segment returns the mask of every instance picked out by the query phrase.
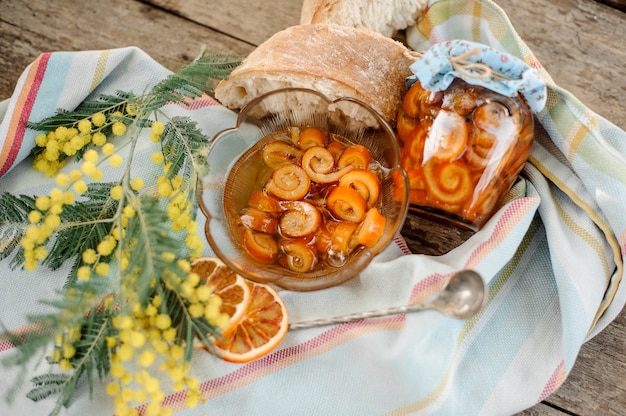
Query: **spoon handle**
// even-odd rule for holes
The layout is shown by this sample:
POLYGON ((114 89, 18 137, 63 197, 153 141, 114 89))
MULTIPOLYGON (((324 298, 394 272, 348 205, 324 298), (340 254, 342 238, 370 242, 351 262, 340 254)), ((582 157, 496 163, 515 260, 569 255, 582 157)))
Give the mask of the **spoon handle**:
POLYGON ((424 304, 414 304, 412 305, 408 305, 393 307, 385 309, 375 310, 362 312, 322 319, 312 320, 289 324, 289 330, 296 330, 330 325, 357 321, 371 318, 375 318, 400 314, 426 309, 428 306, 424 304))

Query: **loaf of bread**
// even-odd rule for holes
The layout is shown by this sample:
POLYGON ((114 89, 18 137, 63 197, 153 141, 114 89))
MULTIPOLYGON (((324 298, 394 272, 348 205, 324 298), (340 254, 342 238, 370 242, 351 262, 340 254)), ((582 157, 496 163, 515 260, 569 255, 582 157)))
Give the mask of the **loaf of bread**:
POLYGON ((388 37, 393 36, 397 31, 405 29, 415 24, 422 12, 428 4, 428 0, 303 0, 300 24, 324 23, 341 25, 363 29, 369 29, 388 37))
MULTIPOLYGON (((226 80, 222 80, 215 88, 215 98, 227 107, 234 109, 240 108, 255 98, 267 92, 288 87, 308 88, 319 92, 331 100, 343 97, 353 97, 370 105, 387 121, 393 125, 405 90, 405 78, 411 74, 409 66, 412 61, 407 56, 408 49, 401 43, 377 33, 349 27, 323 24, 293 26, 277 33, 255 49, 238 67, 234 69, 226 80)), ((287 108, 296 109, 319 103, 304 102, 295 96, 291 102, 280 104, 287 108)), ((363 117, 363 123, 368 124, 365 114, 354 114, 350 117, 363 117)))

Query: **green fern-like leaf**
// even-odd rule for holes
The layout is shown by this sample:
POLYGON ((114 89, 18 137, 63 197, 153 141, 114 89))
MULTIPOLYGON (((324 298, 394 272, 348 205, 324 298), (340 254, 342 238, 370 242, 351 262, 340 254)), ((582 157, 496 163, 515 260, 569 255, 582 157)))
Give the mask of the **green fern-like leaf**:
POLYGON ((82 336, 79 342, 75 344, 76 352, 71 361, 77 372, 80 371, 86 373, 90 390, 92 394, 94 373, 102 380, 110 370, 110 359, 109 350, 106 345, 106 337, 116 333, 111 324, 111 315, 109 311, 103 311, 90 314, 89 318, 85 320, 81 328, 81 332, 82 336))
POLYGON ((182 102, 189 98, 193 99, 208 91, 212 91, 214 87, 213 81, 226 78, 234 68, 240 64, 243 58, 242 56, 228 55, 216 55, 212 56, 201 56, 188 65, 181 67, 176 73, 172 74, 158 84, 152 89, 151 94, 153 98, 146 106, 146 112, 154 111, 163 106, 168 102, 182 102))
MULTIPOLYGON (((59 127, 76 127, 79 121, 90 118, 95 113, 102 112, 106 116, 117 111, 122 112, 128 103, 136 99, 134 95, 126 92, 118 91, 116 95, 111 95, 101 94, 96 99, 82 102, 77 108, 71 111, 60 109, 52 116, 38 122, 28 122, 27 127, 34 130, 45 132, 53 131, 59 127)), ((112 134, 112 128, 110 124, 106 124, 98 130, 108 137, 112 134)), ((31 150, 31 155, 36 156, 45 151, 44 147, 35 146, 31 150)), ((79 160, 88 148, 86 145, 74 155, 79 160)), ((125 116, 119 120, 127 124, 133 121, 131 117, 125 116)), ((61 153, 60 160, 64 160, 68 157, 61 153)))
POLYGON ((147 195, 141 195, 138 199, 135 216, 130 218, 126 227, 126 236, 133 236, 132 241, 127 237, 121 244, 133 244, 122 248, 129 250, 133 253, 125 270, 129 271, 123 278, 128 284, 132 283, 132 289, 137 298, 143 301, 149 299, 149 295, 154 279, 159 279, 168 272, 184 279, 184 273, 174 264, 165 260, 171 252, 184 259, 188 254, 183 240, 179 237, 173 238, 171 227, 167 212, 167 208, 155 198, 147 195))
POLYGON ((54 270, 62 266, 66 261, 75 259, 88 248, 95 248, 102 238, 110 233, 113 224, 112 220, 117 208, 117 202, 110 198, 110 190, 114 183, 103 183, 89 184, 88 191, 84 194, 85 199, 65 207, 61 215, 62 224, 58 229, 57 236, 52 247, 43 263, 54 270))
POLYGON ((35 386, 39 386, 49 384, 61 384, 65 382, 70 376, 66 373, 48 373, 50 374, 45 374, 33 377, 31 381, 35 386))
POLYGON ((25 395, 33 401, 38 401, 60 393, 70 378, 70 374, 45 374, 34 377, 31 382, 36 386, 25 395))
POLYGON ((163 287, 161 294, 164 300, 163 305, 164 309, 169 313, 172 320, 172 326, 177 328, 176 344, 181 345, 185 344, 185 359, 190 360, 193 350, 194 343, 196 337, 200 339, 204 345, 211 345, 208 339, 208 335, 218 336, 219 333, 215 327, 210 324, 203 318, 194 318, 189 315, 188 310, 183 299, 180 295, 180 292, 174 288, 169 288, 163 287))
POLYGON ((193 171, 201 172, 206 164, 204 156, 198 151, 206 146, 210 143, 210 138, 202 133, 197 124, 188 118, 180 117, 175 117, 167 124, 162 137, 162 146, 166 161, 172 164, 167 175, 170 179, 176 175, 181 174, 188 180, 193 171))
POLYGON ((109 95, 103 94, 98 96, 97 99, 82 102, 77 108, 71 111, 59 109, 56 114, 38 122, 28 122, 26 127, 39 131, 54 131, 57 127, 66 126, 64 127, 74 126, 80 121, 84 119, 89 119, 94 113, 102 112, 107 115, 116 111, 122 111, 130 99, 133 95, 126 92, 119 91, 114 95, 109 95))
MULTIPOLYGON (((6 192, 0 195, 0 260, 7 258, 19 248, 28 223, 28 215, 35 207, 34 198, 22 195, 16 196, 6 192)), ((20 250, 11 263, 11 267, 16 267, 24 262, 20 250)))
MULTIPOLYGON (((57 404, 52 414, 57 414, 62 407, 67 407, 71 401, 75 392, 77 384, 81 377, 86 374, 91 395, 93 391, 94 373, 101 380, 108 374, 110 367, 110 359, 109 350, 106 345, 106 337, 114 335, 116 331, 111 324, 111 311, 105 309, 99 310, 95 309, 84 318, 80 328, 81 338, 75 345, 76 352, 70 361, 74 369, 71 373, 53 374, 46 374, 35 377, 30 380, 34 386, 27 395, 30 399, 37 401, 53 396, 57 396, 57 404)), ((47 320, 52 321, 58 320, 58 316, 50 315, 47 320)))

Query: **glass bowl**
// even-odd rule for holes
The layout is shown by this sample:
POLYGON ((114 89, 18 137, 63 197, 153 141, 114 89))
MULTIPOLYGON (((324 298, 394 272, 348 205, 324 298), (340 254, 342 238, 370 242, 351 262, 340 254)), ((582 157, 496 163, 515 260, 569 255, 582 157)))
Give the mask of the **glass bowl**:
MULTIPOLYGON (((369 264, 376 255, 386 248, 399 232, 405 220, 408 208, 408 179, 400 164, 400 148, 393 130, 377 112, 363 102, 353 98, 341 98, 333 101, 313 90, 298 88, 288 88, 270 92, 255 99, 241 109, 234 127, 219 132, 213 139, 207 158, 209 172, 200 182, 199 206, 206 217, 205 232, 211 247, 217 256, 234 271, 253 281, 274 284, 289 290, 305 291, 321 289, 340 284, 354 277, 369 264), (342 142, 342 146, 360 145, 368 149, 371 157, 367 170, 374 171, 380 180, 380 194, 372 206, 386 219, 377 240, 362 244, 352 244, 354 251, 338 259, 333 249, 323 252, 313 267, 304 271, 290 269, 275 258, 271 261, 251 255, 245 239, 247 227, 242 215, 250 207, 251 195, 265 193, 264 187, 276 166, 270 168, 262 155, 268 143, 280 140, 290 145, 294 133, 311 127, 325 133, 328 140, 342 142)), ((282 227, 278 233, 268 233, 280 248, 277 258, 285 255, 283 242, 290 239, 301 241, 324 250, 323 237, 319 232, 324 227, 316 226, 315 231, 306 236, 290 235, 282 227)), ((316 188, 316 182, 311 180, 311 189, 317 189, 315 198, 312 191, 303 199, 316 205, 329 201, 328 194, 316 188)), ((338 186, 336 182, 323 184, 324 189, 338 186)), ((327 217, 325 206, 319 210, 327 217)), ((304 158, 300 152, 296 164, 304 158)), ((292 203, 281 201, 283 207, 292 203)))

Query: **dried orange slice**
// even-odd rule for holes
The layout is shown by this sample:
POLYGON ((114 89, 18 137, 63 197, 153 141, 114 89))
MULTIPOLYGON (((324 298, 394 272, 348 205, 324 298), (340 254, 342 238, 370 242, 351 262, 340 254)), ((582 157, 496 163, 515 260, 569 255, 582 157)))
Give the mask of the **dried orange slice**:
POLYGON ((247 307, 244 315, 232 332, 214 341, 214 353, 225 361, 240 363, 248 362, 259 358, 269 353, 277 347, 285 336, 288 330, 288 315, 286 306, 276 291, 268 285, 248 281, 251 294, 251 300, 247 307))
POLYGON ((228 323, 220 329, 222 333, 228 333, 233 330, 244 315, 251 298, 251 292, 246 280, 241 276, 234 272, 219 259, 215 257, 201 257, 193 261, 191 265, 191 271, 197 274, 206 285, 211 288, 213 294, 218 295, 222 299, 221 312, 226 313, 229 317, 228 323))

